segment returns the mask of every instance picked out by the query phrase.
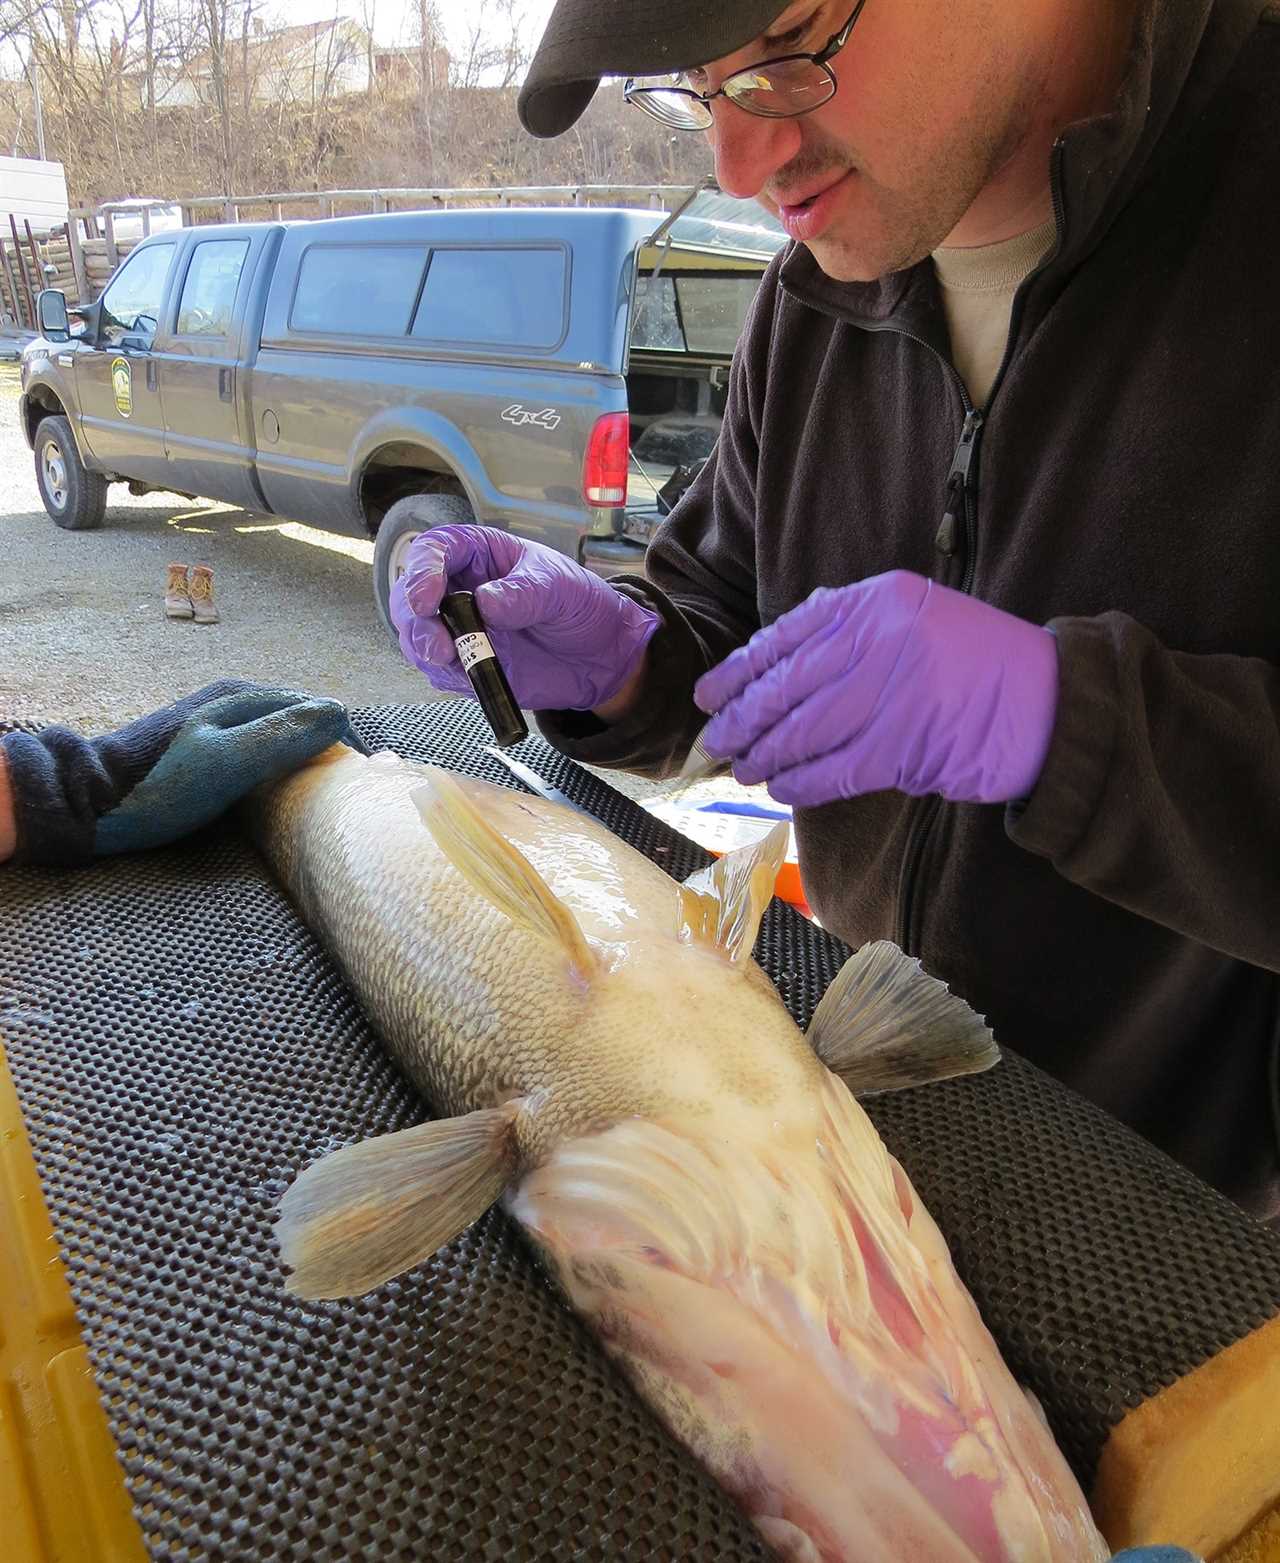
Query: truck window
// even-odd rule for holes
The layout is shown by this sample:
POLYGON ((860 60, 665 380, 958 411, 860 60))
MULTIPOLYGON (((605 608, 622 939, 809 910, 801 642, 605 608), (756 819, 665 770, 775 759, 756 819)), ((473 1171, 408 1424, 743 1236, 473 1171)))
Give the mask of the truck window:
POLYGON ((433 250, 423 294, 413 323, 412 334, 418 338, 461 344, 495 344, 545 350, 558 346, 566 330, 567 257, 563 247, 529 248, 512 246, 503 248, 442 248, 433 250))
POLYGON ((735 350, 760 280, 759 275, 679 274, 672 276, 639 276, 631 341, 633 348, 731 357, 735 350))
POLYGON ((686 346, 676 303, 675 283, 673 277, 648 275, 638 278, 635 313, 631 339, 633 348, 683 352, 686 346))
POLYGON ((425 246, 312 245, 304 254, 290 314, 290 329, 332 335, 405 336, 426 261, 425 246))
POLYGON ((166 278, 176 247, 173 242, 144 247, 134 252, 105 290, 102 299, 100 338, 104 345, 116 345, 126 336, 141 338, 149 345, 156 332, 166 278))
POLYGON ((198 243, 194 250, 183 285, 176 330, 179 335, 228 336, 231 330, 236 293, 249 245, 247 240, 222 240, 198 243))
POLYGON ((759 285, 759 276, 677 276, 674 280, 680 315, 688 348, 690 352, 732 356, 744 327, 751 304, 759 285))

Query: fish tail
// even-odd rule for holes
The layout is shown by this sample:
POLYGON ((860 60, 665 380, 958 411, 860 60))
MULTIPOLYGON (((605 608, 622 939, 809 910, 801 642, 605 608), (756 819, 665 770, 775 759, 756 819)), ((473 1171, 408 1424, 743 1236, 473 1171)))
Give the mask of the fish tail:
POLYGON ((306 1168, 286 1192, 274 1230, 286 1265, 291 1268, 288 1290, 306 1299, 336 1298, 361 1294, 418 1265, 480 1217, 499 1196, 513 1174, 515 1160, 513 1123, 522 1103, 426 1123, 341 1149, 306 1168))

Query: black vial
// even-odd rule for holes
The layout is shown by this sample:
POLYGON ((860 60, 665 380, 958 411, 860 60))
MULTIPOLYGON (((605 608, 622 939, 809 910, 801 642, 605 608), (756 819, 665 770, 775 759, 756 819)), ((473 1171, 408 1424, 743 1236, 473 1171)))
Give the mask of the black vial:
POLYGON ((529 730, 486 632, 472 592, 449 593, 442 599, 439 610, 441 618, 454 640, 460 660, 494 733, 496 744, 505 748, 528 737, 529 730))

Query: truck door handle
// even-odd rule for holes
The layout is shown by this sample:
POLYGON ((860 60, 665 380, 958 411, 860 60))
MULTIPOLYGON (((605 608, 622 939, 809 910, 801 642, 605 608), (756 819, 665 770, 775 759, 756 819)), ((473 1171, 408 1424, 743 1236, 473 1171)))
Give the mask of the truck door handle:
POLYGON ((234 371, 232 367, 222 367, 219 371, 219 391, 220 399, 230 401, 233 395, 234 371))
POLYGON ((146 369, 146 384, 148 391, 156 392, 158 384, 156 361, 148 357, 146 369))

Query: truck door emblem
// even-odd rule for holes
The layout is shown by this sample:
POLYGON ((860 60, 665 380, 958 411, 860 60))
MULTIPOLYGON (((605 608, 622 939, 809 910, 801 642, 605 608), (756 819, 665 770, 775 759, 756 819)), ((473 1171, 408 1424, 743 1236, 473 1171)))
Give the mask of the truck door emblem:
POLYGON ((112 361, 110 371, 116 409, 123 418, 130 418, 133 408, 131 365, 126 358, 117 357, 112 361))
POLYGON ((501 415, 502 419, 517 427, 530 425, 551 431, 556 429, 562 420, 559 412, 552 408, 545 408, 537 412, 531 412, 517 402, 505 408, 501 415))

